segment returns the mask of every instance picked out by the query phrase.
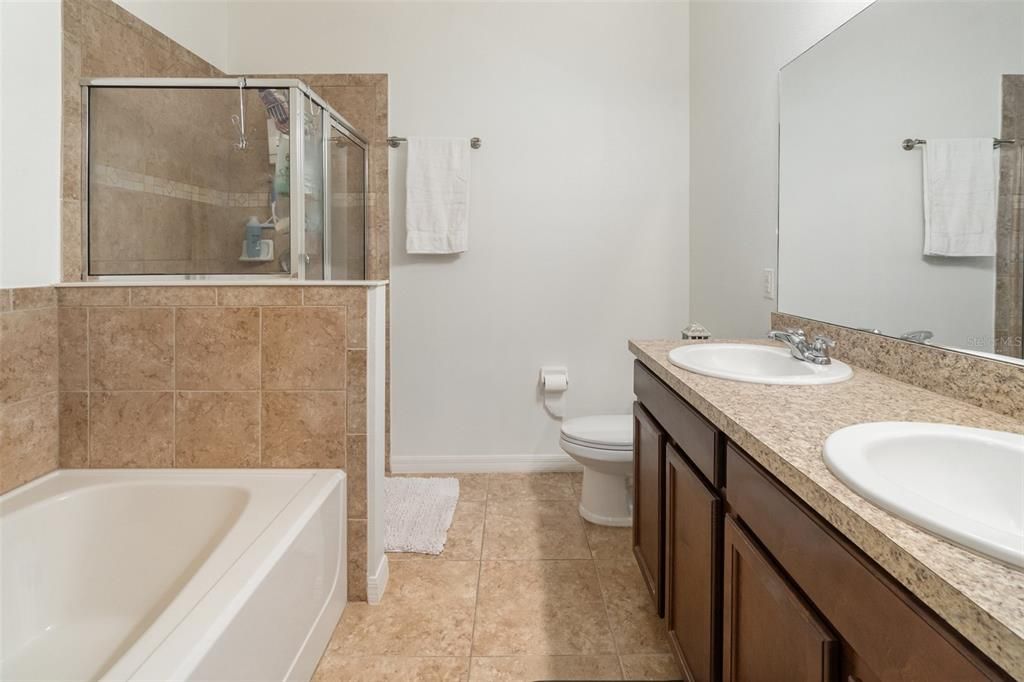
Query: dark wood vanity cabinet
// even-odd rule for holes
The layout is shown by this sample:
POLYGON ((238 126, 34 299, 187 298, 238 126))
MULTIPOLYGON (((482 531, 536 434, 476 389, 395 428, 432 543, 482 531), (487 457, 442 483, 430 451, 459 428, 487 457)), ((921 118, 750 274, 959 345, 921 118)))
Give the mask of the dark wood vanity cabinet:
POLYGON ((731 517, 726 517, 724 524, 723 659, 723 679, 732 682, 747 680, 785 680, 789 682, 833 682, 838 670, 838 642, 826 623, 822 621, 784 574, 777 569, 755 540, 731 517))
POLYGON ((665 615, 670 645, 687 681, 760 682, 818 680, 843 682, 1009 680, 1008 676, 743 451, 638 361, 634 370, 635 410, 634 553, 660 614, 665 615))
POLYGON ((651 416, 639 403, 634 403, 634 465, 633 552, 648 590, 658 609, 659 615, 663 615, 664 518, 665 508, 662 502, 662 492, 665 476, 665 434, 651 416))
POLYGON ((720 577, 722 499, 687 461, 676 445, 668 443, 666 455, 666 507, 665 616, 670 644, 688 679, 698 682, 711 682, 719 678, 719 656, 721 633, 718 600, 720 577))

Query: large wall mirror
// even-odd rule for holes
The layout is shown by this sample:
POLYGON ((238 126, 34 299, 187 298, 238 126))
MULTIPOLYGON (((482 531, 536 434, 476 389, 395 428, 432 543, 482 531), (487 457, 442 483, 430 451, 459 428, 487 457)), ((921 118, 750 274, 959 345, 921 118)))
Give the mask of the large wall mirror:
POLYGON ((782 69, 780 81, 780 151, 779 310, 786 313, 1018 362, 1024 354, 1021 338, 1024 313, 1024 11, 1024 0, 928 1, 878 0, 782 69))

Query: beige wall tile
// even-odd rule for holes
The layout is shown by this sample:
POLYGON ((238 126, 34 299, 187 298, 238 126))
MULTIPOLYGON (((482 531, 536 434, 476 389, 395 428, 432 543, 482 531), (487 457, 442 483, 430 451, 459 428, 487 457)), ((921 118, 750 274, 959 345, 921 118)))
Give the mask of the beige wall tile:
POLYGON ((218 288, 218 304, 228 306, 277 306, 300 305, 302 301, 302 294, 301 287, 277 286, 227 286, 218 288))
POLYGON ((346 463, 344 418, 345 404, 345 393, 338 391, 265 392, 262 396, 262 465, 266 467, 327 468, 344 468, 346 463))
POLYGON ((5 492, 45 474, 57 468, 59 448, 57 392, 51 392, 12 404, 0 405, 0 494, 5 492))
POLYGON ((348 395, 347 416, 347 427, 349 433, 367 433, 367 359, 366 352, 361 350, 350 350, 347 354, 347 391, 348 395))
POLYGON ((58 312, 58 326, 59 386, 62 391, 81 391, 88 390, 88 357, 87 353, 88 309, 83 307, 59 307, 58 312))
POLYGON ((43 308, 8 312, 0 315, 0 404, 16 402, 56 390, 58 353, 57 344, 57 308, 43 308))
POLYGON ((62 199, 61 204, 61 280, 67 282, 80 280, 83 272, 82 253, 82 209, 81 202, 76 199, 62 199))
POLYGON ((89 318, 89 358, 91 389, 96 390, 160 390, 173 388, 174 311, 166 308, 103 308, 91 311, 89 318))
POLYGON ((363 305, 355 305, 346 307, 346 317, 348 341, 348 347, 354 349, 367 348, 367 311, 365 301, 363 305))
POLYGON ((174 286, 166 287, 133 287, 130 291, 130 301, 132 306, 211 306, 216 304, 216 289, 212 287, 174 286))
POLYGON ((59 451, 59 460, 61 468, 80 468, 88 466, 89 418, 88 406, 89 394, 85 392, 67 392, 61 391, 59 395, 59 432, 60 436, 59 451))
POLYGON ((260 408, 259 392, 186 392, 178 391, 175 407, 175 467, 234 468, 259 466, 260 408))
POLYGON ((0 289, 0 313, 9 312, 12 308, 12 290, 8 289, 0 289))
POLYGON ((169 391, 155 392, 94 392, 90 396, 90 448, 89 459, 91 467, 173 467, 174 393, 169 391))
POLYGON ((353 601, 367 601, 367 521, 363 519, 349 519, 347 540, 348 570, 347 578, 348 584, 348 600, 353 601))
POLYGON ((256 308, 181 308, 176 311, 175 328, 175 368, 177 389, 193 390, 247 390, 260 388, 260 310, 256 308))
POLYGON ((366 451, 367 443, 365 435, 348 435, 347 441, 345 471, 346 477, 348 519, 367 519, 367 455, 366 451))
POLYGON ((129 287, 105 287, 83 286, 81 287, 58 287, 58 299, 59 305, 65 306, 127 306, 129 302, 129 287))
POLYGON ((346 380, 345 357, 346 338, 344 308, 320 307, 303 308, 264 308, 262 314, 262 375, 263 389, 344 389, 346 380))
POLYGON ((305 286, 301 288, 304 305, 359 307, 366 308, 366 289, 362 287, 338 286, 305 286))
POLYGON ((11 291, 13 310, 23 310, 37 308, 42 308, 55 307, 57 304, 55 287, 50 286, 43 287, 34 287, 16 288, 11 291))

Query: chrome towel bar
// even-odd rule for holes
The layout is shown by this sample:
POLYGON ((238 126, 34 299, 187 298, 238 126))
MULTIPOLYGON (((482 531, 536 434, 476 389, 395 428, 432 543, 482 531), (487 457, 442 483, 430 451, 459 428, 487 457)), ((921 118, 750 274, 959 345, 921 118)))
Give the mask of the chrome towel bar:
MULTIPOLYGON (((389 136, 386 141, 391 148, 398 148, 402 142, 407 142, 407 138, 393 136, 389 136)), ((480 149, 482 144, 480 137, 472 137, 470 140, 470 145, 472 149, 480 149)))
MULTIPOLYGON (((923 139, 919 139, 907 138, 902 141, 901 145, 903 149, 908 151, 913 150, 916 146, 927 144, 927 141, 923 139)), ((1018 141, 1014 139, 1005 139, 993 138, 993 148, 998 148, 1002 145, 1008 145, 1014 144, 1018 141)))

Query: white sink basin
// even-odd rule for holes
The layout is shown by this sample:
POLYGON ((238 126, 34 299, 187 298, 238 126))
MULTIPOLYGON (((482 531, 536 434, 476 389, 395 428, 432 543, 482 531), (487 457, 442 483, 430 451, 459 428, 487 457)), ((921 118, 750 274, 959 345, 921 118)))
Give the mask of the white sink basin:
POLYGON ((949 425, 902 422, 878 422, 847 427, 832 434, 824 444, 824 459, 829 470, 853 490, 880 507, 926 530, 965 547, 1020 568, 1024 568, 1024 435, 949 425))
POLYGON ((669 359, 672 364, 687 370, 712 377, 752 383, 791 385, 831 384, 847 380, 853 375, 849 365, 833 359, 831 365, 817 365, 793 358, 789 350, 775 346, 744 344, 711 343, 682 346, 669 351, 669 359))

